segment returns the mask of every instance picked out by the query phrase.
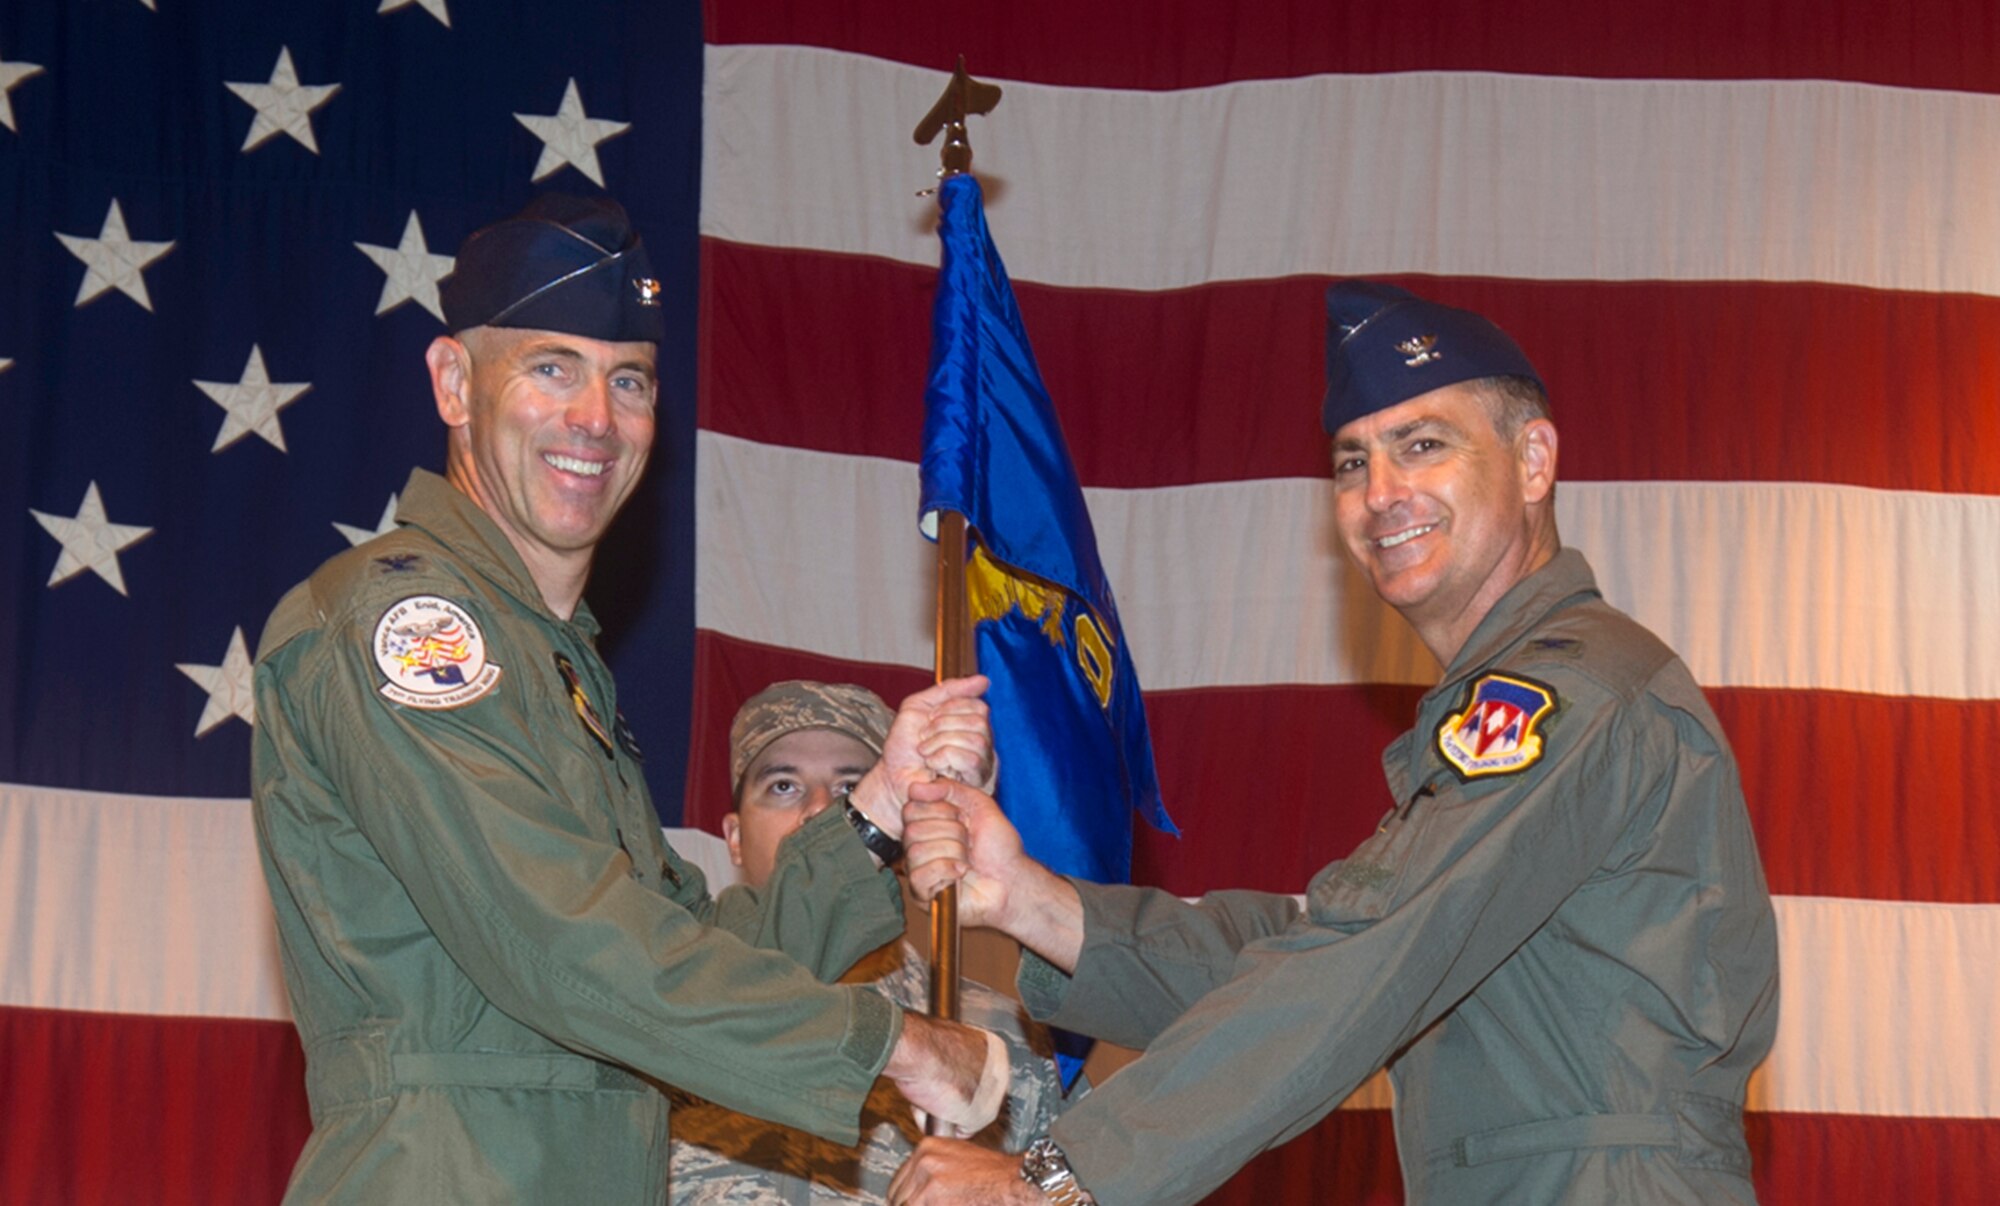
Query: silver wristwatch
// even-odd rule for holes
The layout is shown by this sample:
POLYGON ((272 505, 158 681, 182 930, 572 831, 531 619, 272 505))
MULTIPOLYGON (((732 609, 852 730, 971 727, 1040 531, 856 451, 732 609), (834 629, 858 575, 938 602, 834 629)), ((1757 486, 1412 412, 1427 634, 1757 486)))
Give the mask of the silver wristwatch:
POLYGON ((1049 1201, 1059 1206, 1097 1206, 1095 1197, 1078 1182, 1062 1149, 1051 1139, 1044 1137, 1033 1142, 1023 1154, 1020 1173, 1022 1179, 1038 1187, 1049 1201))

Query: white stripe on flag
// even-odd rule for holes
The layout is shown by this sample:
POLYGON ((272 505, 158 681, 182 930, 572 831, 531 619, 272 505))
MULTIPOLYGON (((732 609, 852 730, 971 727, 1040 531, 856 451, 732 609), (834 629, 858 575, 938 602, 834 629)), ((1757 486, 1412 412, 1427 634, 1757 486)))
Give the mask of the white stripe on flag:
MULTIPOLYGON (((270 904, 258 857, 251 809, 248 800, 132 796, 0 783, 0 917, 12 920, 0 943, 11 955, 0 963, 0 1005, 150 1015, 290 1020, 270 904)), ((715 891, 738 881, 723 839, 700 830, 667 830, 676 850, 702 868, 715 891)))
POLYGON ((0 917, 13 919, 0 966, 0 1005, 154 1015, 288 1019, 269 900, 261 872, 250 809, 245 800, 130 796, 33 786, 0 785, 0 917))
POLYGON ((1775 896, 1780 946, 1780 1024, 1772 1053, 1750 1085, 1749 1109, 1767 1111, 1973 1118, 2000 1117, 2000 1045, 1993 1041, 1995 1007, 2000 992, 2000 906, 1867 901, 1839 898, 1775 896))
MULTIPOLYGON (((1677 649, 1704 686, 1807 689, 1959 699, 2000 699, 2000 501, 2000 497, 1885 491, 1815 483, 1562 482, 1557 495, 1563 539, 1589 556, 1607 596, 1677 649)), ((1087 489, 1087 499, 1143 685, 1149 690, 1290 683, 1433 683, 1439 670, 1408 628, 1347 565, 1333 534, 1330 480, 1270 479, 1133 490, 1087 489)), ((925 667, 931 663, 930 548, 916 533, 917 471, 911 463, 772 446, 706 431, 698 433, 697 626, 745 640, 848 660, 925 667), (808 566, 812 599, 786 588, 808 566)))
MULTIPOLYGON (((1155 291, 1232 278, 1403 273, 1531 279, 1816 281, 1884 289, 2000 294, 2000 211, 1990 196, 2000 173, 2000 97, 1827 81, 1620 80, 1471 73, 1405 73, 1249 81, 1183 91, 1124 91, 1006 82, 1006 106, 971 127, 980 162, 998 170, 988 217, 1016 281, 1155 291), (1410 198, 1432 198, 1429 221, 1408 220, 1410 198)), ((702 233, 742 243, 807 248, 935 264, 934 201, 913 195, 934 177, 937 151, 896 136, 933 104, 944 74, 850 53, 794 46, 710 45, 704 90, 702 233)))

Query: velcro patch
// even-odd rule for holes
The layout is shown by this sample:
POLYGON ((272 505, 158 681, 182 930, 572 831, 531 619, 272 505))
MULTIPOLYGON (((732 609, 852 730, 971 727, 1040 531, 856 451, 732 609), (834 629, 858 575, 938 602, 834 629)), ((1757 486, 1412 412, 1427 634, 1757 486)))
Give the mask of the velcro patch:
POLYGON ((1554 689, 1526 678, 1495 673, 1486 675, 1472 683, 1463 710, 1446 717, 1437 730, 1437 748, 1444 759, 1462 779, 1517 773, 1534 765, 1544 755, 1543 739, 1536 727, 1559 703, 1554 689))
POLYGON ((485 641, 479 626, 461 606, 439 596, 409 596, 391 605, 377 622, 371 644, 379 668, 387 680, 379 693, 397 704, 428 710, 452 709, 471 703, 491 691, 501 677, 501 667, 487 661, 485 641))

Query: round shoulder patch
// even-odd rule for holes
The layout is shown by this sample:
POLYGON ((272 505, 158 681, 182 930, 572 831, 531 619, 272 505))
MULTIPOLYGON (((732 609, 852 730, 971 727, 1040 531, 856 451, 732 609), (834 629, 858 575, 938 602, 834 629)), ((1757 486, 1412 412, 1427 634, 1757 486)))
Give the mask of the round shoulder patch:
POLYGON ((466 610, 454 602, 431 594, 406 597, 389 606, 375 626, 371 645, 378 667, 387 679, 380 694, 404 706, 431 710, 452 709, 468 704, 488 693, 498 683, 502 668, 488 661, 484 635, 466 610))

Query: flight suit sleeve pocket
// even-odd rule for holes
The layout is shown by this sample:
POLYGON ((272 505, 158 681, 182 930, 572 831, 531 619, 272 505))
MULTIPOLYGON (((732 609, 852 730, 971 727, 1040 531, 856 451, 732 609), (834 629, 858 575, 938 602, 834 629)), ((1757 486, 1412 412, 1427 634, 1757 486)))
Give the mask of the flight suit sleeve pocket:
POLYGON ((1315 924, 1348 931, 1379 920, 1393 907, 1411 859, 1431 818, 1432 810, 1420 808, 1399 808, 1389 814, 1375 832, 1345 859, 1331 864, 1315 876, 1307 892, 1307 914, 1315 924))
POLYGON ((1378 921, 1437 875, 1440 869, 1463 856, 1466 845, 1489 825, 1488 810, 1501 806, 1515 783, 1504 777, 1462 782, 1440 768, 1411 797, 1385 817, 1374 834, 1345 859, 1321 871, 1308 889, 1308 913, 1315 924, 1350 930, 1378 921))

